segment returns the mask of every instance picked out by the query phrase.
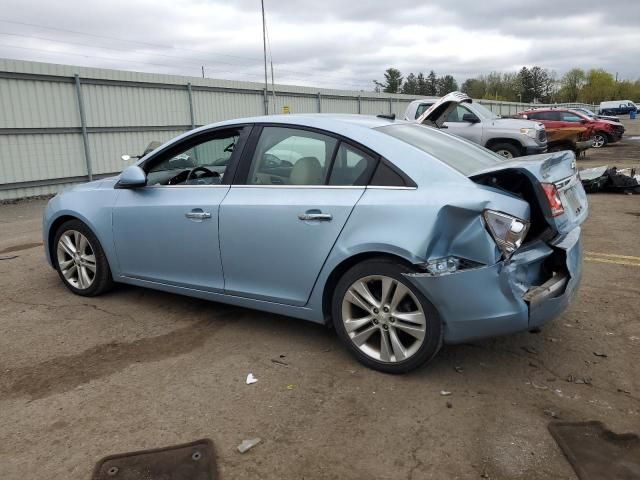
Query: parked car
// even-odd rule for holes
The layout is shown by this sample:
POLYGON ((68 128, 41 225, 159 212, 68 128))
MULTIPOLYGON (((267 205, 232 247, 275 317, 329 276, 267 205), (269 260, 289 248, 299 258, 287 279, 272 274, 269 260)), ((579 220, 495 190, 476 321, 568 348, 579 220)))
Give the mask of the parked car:
POLYGON ((600 103, 599 113, 603 115, 625 115, 631 112, 637 112, 638 108, 636 104, 629 100, 615 100, 613 101, 605 101, 600 103))
POLYGON ((546 128, 561 128, 564 126, 573 126, 580 124, 590 128, 593 133, 593 148, 599 148, 603 147, 610 143, 618 142, 622 137, 625 130, 624 126, 618 123, 599 119, 594 119, 575 110, 562 108, 539 108, 520 112, 518 115, 525 118, 542 122, 546 128))
POLYGON ((617 123, 621 123, 620 118, 616 116, 608 115, 599 115, 589 109, 581 107, 573 107, 572 109, 589 117, 593 119, 599 119, 612 121, 617 123))
POLYGON ((548 143, 547 151, 552 152, 567 150, 573 151, 577 157, 593 146, 593 138, 590 129, 581 125, 579 126, 573 126, 557 128, 546 128, 548 143))
MULTIPOLYGON (((224 121, 190 131, 160 146, 115 177, 68 188, 49 201, 42 223, 46 257, 70 292, 87 297, 101 294, 119 282, 282 314, 322 324, 332 324, 350 352, 365 365, 388 373, 406 372, 430 360, 444 344, 538 328, 561 313, 575 295, 581 276, 581 224, 587 216, 587 202, 571 152, 552 153, 521 161, 509 161, 481 147, 439 130, 399 120, 355 115, 281 115, 224 121)), ((457 105, 441 104, 433 111, 446 113, 457 105)))
MULTIPOLYGON (((501 118, 482 105, 460 92, 450 93, 460 99, 456 108, 452 110, 440 125, 434 125, 440 128, 447 129, 447 132, 460 136, 485 147, 507 158, 513 158, 525 155, 542 153, 546 151, 547 143, 545 129, 540 123, 516 119, 501 118)), ((411 102, 405 112, 405 120, 424 124, 427 112, 438 100, 434 99, 423 99, 411 102)))

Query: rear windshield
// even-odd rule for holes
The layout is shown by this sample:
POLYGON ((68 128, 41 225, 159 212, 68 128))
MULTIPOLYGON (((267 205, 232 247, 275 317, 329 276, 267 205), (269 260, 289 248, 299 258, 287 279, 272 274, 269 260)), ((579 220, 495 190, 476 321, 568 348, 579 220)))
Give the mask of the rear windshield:
POLYGON ((434 128, 416 124, 404 123, 375 128, 379 131, 389 135, 413 146, 429 154, 463 174, 469 176, 479 171, 492 166, 504 160, 504 158, 476 144, 456 136, 446 134, 434 128))

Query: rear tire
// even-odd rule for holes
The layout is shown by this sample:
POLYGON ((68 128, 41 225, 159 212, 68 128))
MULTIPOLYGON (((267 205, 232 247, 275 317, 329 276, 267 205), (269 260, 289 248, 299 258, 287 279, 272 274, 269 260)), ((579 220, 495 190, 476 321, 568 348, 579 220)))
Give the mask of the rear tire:
POLYGON ((390 259, 378 258, 361 262, 347 271, 337 283, 332 299, 332 317, 336 332, 347 348, 361 363, 370 368, 387 373, 399 374, 408 372, 430 361, 440 349, 443 341, 443 327, 437 311, 429 301, 403 274, 414 272, 410 268, 390 259))
POLYGON ((512 144, 508 143, 497 143, 488 148, 494 152, 502 156, 507 159, 515 158, 521 156, 521 152, 519 148, 512 144))
POLYGON ((606 146, 609 140, 607 134, 603 132, 597 131, 592 138, 593 140, 593 148, 602 148, 606 146))
POLYGON ((60 277, 67 288, 77 295, 86 296, 97 296, 112 288, 113 282, 111 273, 106 256, 97 238, 87 226, 79 220, 69 220, 61 225, 56 232, 52 251, 52 259, 60 277))

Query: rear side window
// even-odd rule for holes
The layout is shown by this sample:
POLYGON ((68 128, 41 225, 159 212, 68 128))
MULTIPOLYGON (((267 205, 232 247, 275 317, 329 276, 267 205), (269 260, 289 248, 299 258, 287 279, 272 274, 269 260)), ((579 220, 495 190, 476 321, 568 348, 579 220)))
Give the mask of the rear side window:
POLYGON ((363 186, 367 184, 377 163, 377 159, 357 148, 342 142, 339 147, 332 167, 329 181, 329 185, 344 185, 363 186))
POLYGON ((480 170, 490 167, 504 160, 504 158, 478 145, 456 136, 446 134, 434 128, 408 123, 404 123, 375 128, 377 130, 413 146, 427 153, 465 175, 471 175, 480 170))
POLYGON ((337 142, 335 138, 311 131, 285 127, 264 127, 254 153, 247 183, 251 185, 324 185, 330 162, 337 142))
POLYGON ((403 176, 394 170, 384 161, 380 161, 378 166, 369 185, 376 186, 396 186, 400 187, 409 186, 403 177, 403 176))

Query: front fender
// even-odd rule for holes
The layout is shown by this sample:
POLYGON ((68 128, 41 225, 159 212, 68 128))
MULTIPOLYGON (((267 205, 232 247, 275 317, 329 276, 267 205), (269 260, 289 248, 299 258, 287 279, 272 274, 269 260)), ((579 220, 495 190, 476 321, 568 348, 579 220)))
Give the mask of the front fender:
POLYGON ((113 275, 118 276, 118 262, 115 253, 112 230, 112 210, 118 191, 112 188, 102 189, 72 189, 61 193, 50 200, 45 210, 43 218, 43 242, 47 260, 53 268, 52 247, 51 242, 58 226, 65 218, 74 217, 85 223, 98 239, 107 258, 113 275))

